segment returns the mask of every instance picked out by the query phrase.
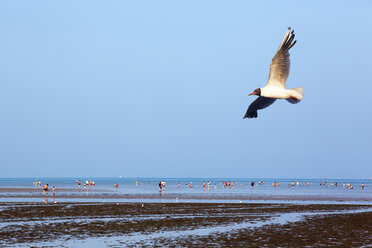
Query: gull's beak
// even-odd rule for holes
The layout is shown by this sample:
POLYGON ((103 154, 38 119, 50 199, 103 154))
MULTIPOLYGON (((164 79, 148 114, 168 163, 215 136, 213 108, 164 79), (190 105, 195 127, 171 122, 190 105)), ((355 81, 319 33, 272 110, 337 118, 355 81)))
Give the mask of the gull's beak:
POLYGON ((255 92, 254 92, 250 94, 249 95, 249 96, 254 95, 255 95, 255 92))

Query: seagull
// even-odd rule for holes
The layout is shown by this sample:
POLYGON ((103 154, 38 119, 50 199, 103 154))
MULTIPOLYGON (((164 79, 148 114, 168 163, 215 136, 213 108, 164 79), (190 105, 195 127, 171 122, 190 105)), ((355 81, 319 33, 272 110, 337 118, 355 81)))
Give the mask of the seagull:
POLYGON ((300 87, 291 89, 287 89, 285 84, 289 75, 290 67, 290 56, 289 51, 295 44, 297 40, 293 41, 295 36, 294 31, 289 27, 276 53, 271 62, 270 67, 270 72, 268 81, 265 87, 261 88, 258 88, 252 93, 248 96, 255 95, 259 96, 256 100, 251 103, 243 119, 246 118, 257 118, 257 110, 260 110, 266 108, 272 104, 278 99, 286 99, 289 103, 295 104, 301 101, 303 97, 304 91, 303 87, 300 87))

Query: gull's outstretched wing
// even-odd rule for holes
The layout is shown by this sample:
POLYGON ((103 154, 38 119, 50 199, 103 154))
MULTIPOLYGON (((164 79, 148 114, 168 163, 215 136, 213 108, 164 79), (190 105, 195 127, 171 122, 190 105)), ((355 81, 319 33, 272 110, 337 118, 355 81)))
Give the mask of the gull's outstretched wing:
POLYGON ((267 85, 280 87, 285 88, 285 84, 289 75, 290 67, 290 58, 289 49, 295 45, 296 41, 293 40, 295 36, 294 31, 290 32, 291 28, 288 29, 276 53, 271 62, 270 67, 270 72, 268 81, 267 85))
POLYGON ((246 118, 257 118, 257 110, 263 109, 269 106, 274 103, 276 99, 275 98, 271 98, 259 96, 256 100, 251 103, 243 119, 246 118))

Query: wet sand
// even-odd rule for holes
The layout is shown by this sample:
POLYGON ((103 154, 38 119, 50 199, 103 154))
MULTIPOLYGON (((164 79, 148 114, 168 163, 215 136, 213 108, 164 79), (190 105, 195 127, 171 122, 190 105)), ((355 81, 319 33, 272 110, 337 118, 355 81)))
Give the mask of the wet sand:
MULTIPOLYGON (((39 187, 27 187, 29 188, 23 187, 24 188, 20 187, 21 188, 0 188, 0 193, 33 193, 38 192, 42 193, 43 192, 43 188, 39 187)), ((82 192, 86 191, 99 192, 111 192, 113 191, 99 189, 91 188, 87 189, 89 190, 84 190, 82 187, 81 189, 75 188, 58 188, 60 189, 56 189, 55 192, 82 192)), ((50 187, 48 191, 50 193, 52 192, 52 188, 50 187)))
POLYGON ((52 204, 30 203, 1 203, 0 208, 0 246, 19 247, 25 246, 72 247, 167 247, 295 247, 316 246, 339 247, 353 247, 368 246, 372 244, 372 207, 360 205, 338 205, 316 204, 299 205, 281 204, 183 203, 65 203, 52 204))
MULTIPOLYGON (((212 192, 204 193, 184 193, 180 194, 174 193, 166 193, 160 194, 157 192, 145 194, 124 194, 118 193, 114 190, 106 190, 90 188, 85 190, 83 189, 72 188, 68 189, 55 189, 55 196, 52 197, 51 190, 48 191, 48 199, 130 199, 176 200, 174 199, 183 200, 230 200, 253 201, 309 201, 313 202, 317 201, 322 202, 331 202, 331 201, 346 202, 353 201, 351 202, 372 203, 372 196, 334 195, 271 195, 249 194, 219 193, 217 194, 212 192)), ((42 188, 0 188, 0 198, 44 198, 42 188)))

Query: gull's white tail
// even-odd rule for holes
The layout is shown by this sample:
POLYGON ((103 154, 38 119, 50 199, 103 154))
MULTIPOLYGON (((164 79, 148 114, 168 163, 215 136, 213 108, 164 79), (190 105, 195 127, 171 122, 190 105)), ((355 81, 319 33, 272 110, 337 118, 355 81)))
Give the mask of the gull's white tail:
POLYGON ((302 87, 296 87, 298 88, 294 88, 290 89, 293 90, 297 92, 303 96, 304 94, 304 88, 302 87))

